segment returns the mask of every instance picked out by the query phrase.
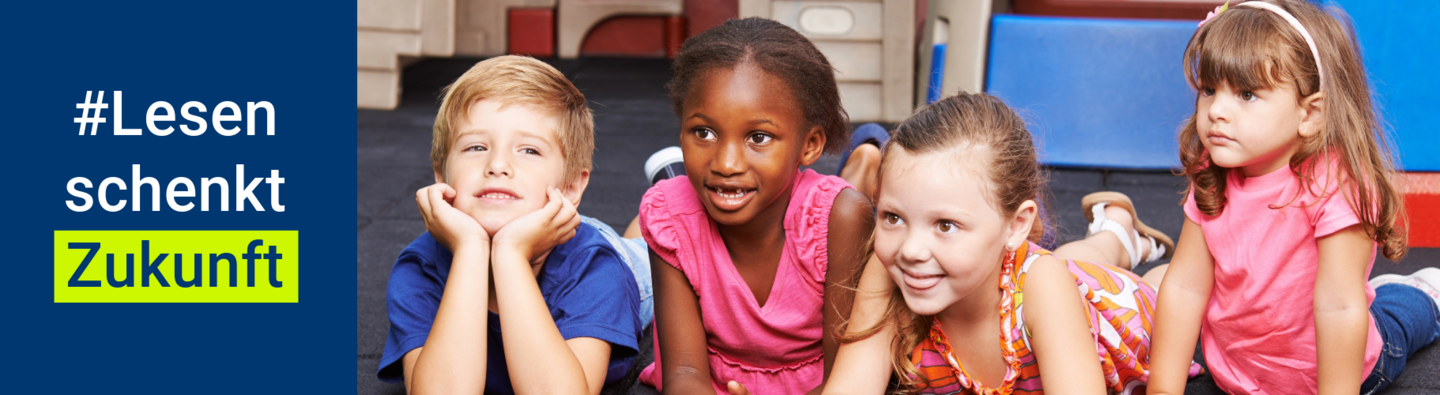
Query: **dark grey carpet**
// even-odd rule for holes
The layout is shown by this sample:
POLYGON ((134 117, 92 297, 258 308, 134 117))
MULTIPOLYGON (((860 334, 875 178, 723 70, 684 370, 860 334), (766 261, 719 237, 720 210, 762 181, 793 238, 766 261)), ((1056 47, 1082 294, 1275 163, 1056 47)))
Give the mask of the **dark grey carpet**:
MULTIPOLYGON (((404 385, 379 382, 375 375, 388 328, 384 295, 390 268, 398 252, 425 229, 413 201, 415 190, 434 182, 429 160, 431 128, 439 105, 439 91, 480 59, 435 59, 415 64, 405 70, 403 103, 395 111, 357 111, 357 248, 357 392, 365 394, 403 394, 404 385)), ((579 210, 622 231, 634 217, 648 182, 642 174, 644 160, 657 149, 676 144, 678 126, 663 87, 670 76, 669 61, 645 59, 594 59, 550 61, 585 93, 596 116, 596 151, 592 179, 579 210)), ((1049 186, 1052 194, 1050 202, 1063 241, 1083 238, 1086 223, 1078 205, 1081 197, 1094 191, 1113 190, 1129 194, 1146 223, 1176 238, 1185 219, 1179 204, 1184 178, 1161 172, 1135 172, 1092 169, 1051 169, 1049 186)), ((1440 355, 1432 346, 1414 356, 1402 377, 1386 394, 1440 394, 1440 355)), ((1400 264, 1377 258, 1373 274, 1409 273, 1427 266, 1440 266, 1440 249, 1416 249, 1400 264)), ((654 394, 653 388, 633 384, 639 368, 653 360, 649 336, 642 340, 642 358, 626 380, 606 388, 606 393, 654 394)), ((1189 381, 1187 394, 1221 394, 1207 375, 1189 381)), ((833 174, 839 158, 827 155, 812 167, 823 173, 833 174)), ((1154 265, 1147 265, 1136 270, 1143 273, 1154 265)))

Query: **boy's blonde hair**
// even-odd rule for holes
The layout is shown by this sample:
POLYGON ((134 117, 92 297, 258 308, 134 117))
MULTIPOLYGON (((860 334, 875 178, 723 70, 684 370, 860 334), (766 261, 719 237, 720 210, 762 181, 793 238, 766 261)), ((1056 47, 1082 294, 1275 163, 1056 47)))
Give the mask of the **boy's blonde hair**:
POLYGON ((444 90, 444 97, 433 127, 431 160, 433 168, 444 174, 449 152, 455 138, 456 129, 472 104, 483 99, 497 100, 503 106, 518 104, 530 105, 557 114, 556 132, 564 159, 564 181, 574 180, 583 171, 591 169, 594 146, 593 119, 583 94, 561 73, 553 67, 534 58, 506 55, 479 62, 444 90))

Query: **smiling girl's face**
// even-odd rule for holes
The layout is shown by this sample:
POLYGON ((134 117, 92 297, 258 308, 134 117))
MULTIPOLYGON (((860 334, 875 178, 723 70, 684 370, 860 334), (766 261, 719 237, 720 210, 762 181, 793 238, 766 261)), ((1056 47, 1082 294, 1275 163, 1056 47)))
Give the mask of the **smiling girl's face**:
MULTIPOLYGON (((875 233, 875 252, 900 290, 910 310, 919 315, 935 315, 963 300, 986 297, 980 292, 996 290, 1005 244, 1016 236, 1013 217, 1000 212, 987 195, 992 189, 978 165, 990 161, 985 149, 945 149, 915 155, 897 146, 892 146, 883 163, 877 210, 878 218, 875 233)), ((1026 225, 1021 237, 1029 232, 1026 225)))
POLYGON ((739 225, 749 223, 762 213, 783 214, 788 200, 790 186, 800 166, 809 165, 819 158, 825 144, 824 134, 807 120, 784 81, 753 66, 743 63, 736 67, 715 69, 700 78, 685 99, 681 115, 682 134, 680 140, 687 175, 711 218, 722 225, 739 225))

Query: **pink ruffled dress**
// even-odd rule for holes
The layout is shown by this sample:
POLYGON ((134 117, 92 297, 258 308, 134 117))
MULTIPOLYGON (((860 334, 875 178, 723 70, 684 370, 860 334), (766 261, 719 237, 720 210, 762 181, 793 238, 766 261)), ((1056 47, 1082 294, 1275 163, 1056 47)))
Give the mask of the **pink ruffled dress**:
MULTIPOLYGON (((827 248, 828 220, 836 195, 850 185, 838 177, 821 175, 805 169, 796 178, 783 223, 786 238, 771 293, 762 308, 736 269, 713 221, 709 218, 690 181, 683 176, 658 183, 647 192, 640 207, 642 233, 650 248, 661 258, 683 273, 697 294, 705 332, 713 388, 720 394, 726 394, 725 384, 732 380, 742 383, 752 392, 787 394, 803 393, 817 387, 823 379, 822 308, 828 262, 827 248)), ((640 381, 662 389, 659 344, 657 336, 655 362, 641 373, 640 381)))

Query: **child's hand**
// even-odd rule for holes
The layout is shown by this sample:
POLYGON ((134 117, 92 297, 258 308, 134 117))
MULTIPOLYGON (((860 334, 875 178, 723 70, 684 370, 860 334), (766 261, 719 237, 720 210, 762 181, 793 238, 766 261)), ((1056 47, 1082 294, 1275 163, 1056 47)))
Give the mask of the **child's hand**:
POLYGON ((474 218, 452 206, 457 192, 445 183, 437 183, 416 191, 416 201, 427 229, 435 239, 452 252, 462 247, 481 246, 488 248, 490 244, 488 233, 474 218))
POLYGON ((580 218, 574 204, 564 197, 559 189, 547 188, 547 204, 540 209, 515 219, 498 231, 494 238, 493 246, 497 251, 503 248, 525 258, 528 263, 556 246, 573 238, 580 223, 580 218))
POLYGON ((727 389, 730 395, 752 395, 745 386, 736 381, 729 381, 727 384, 727 389))

